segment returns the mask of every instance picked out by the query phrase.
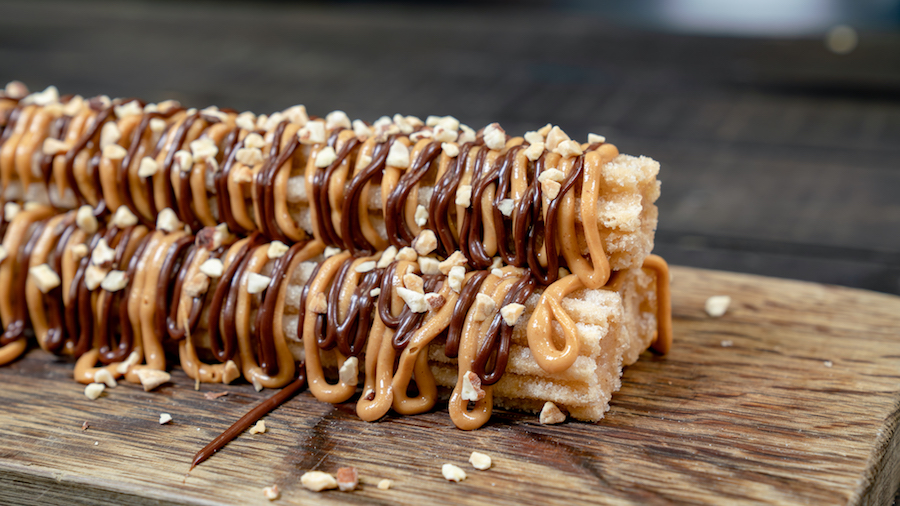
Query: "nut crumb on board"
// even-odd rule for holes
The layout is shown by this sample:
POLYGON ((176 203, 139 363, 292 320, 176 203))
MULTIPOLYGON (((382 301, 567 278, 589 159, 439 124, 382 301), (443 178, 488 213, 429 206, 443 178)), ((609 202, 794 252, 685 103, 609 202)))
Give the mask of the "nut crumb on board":
POLYGON ((442 467, 442 474, 445 479, 449 481, 460 482, 466 479, 466 473, 459 467, 453 464, 445 463, 442 467))
POLYGON ((387 490, 391 488, 393 484, 393 481, 389 479, 383 479, 378 482, 377 487, 380 490, 387 490))
POLYGON ((730 296, 724 295, 717 295, 707 298, 705 305, 705 310, 709 316, 716 318, 723 316, 726 312, 731 302, 730 296))
POLYGON ((732 340, 722 340, 720 344, 722 348, 723 347, 732 347, 734 344, 732 340))
POLYGON ((82 425, 82 430, 85 431, 90 427, 90 426, 86 420, 82 425))
POLYGON ((473 467, 479 470, 485 470, 489 469, 492 465, 492 460, 490 456, 486 454, 475 451, 473 451, 470 456, 469 461, 473 467))
POLYGON ((166 424, 172 421, 172 417, 170 414, 166 413, 161 413, 159 419, 159 424, 161 425, 166 424))
POLYGON ((273 486, 263 488, 263 492, 265 496, 268 500, 273 501, 280 497, 280 491, 277 485, 271 485, 273 486))
POLYGON ((301 477, 301 484, 308 489, 317 492, 324 490, 337 488, 338 486, 337 480, 330 474, 319 471, 310 471, 305 473, 301 477))
POLYGON ((208 392, 204 393, 204 397, 209 400, 214 400, 224 396, 230 395, 228 391, 224 391, 222 392, 208 392))
POLYGON ((542 424, 556 424, 564 422, 566 420, 566 416, 553 402, 546 401, 539 415, 539 422, 542 424))
POLYGON ((341 491, 351 491, 355 489, 359 482, 358 472, 356 468, 352 467, 343 467, 338 469, 336 479, 338 487, 341 491))
POLYGON ((249 434, 254 434, 265 433, 267 429, 266 428, 265 422, 263 420, 259 420, 256 424, 249 429, 249 434))

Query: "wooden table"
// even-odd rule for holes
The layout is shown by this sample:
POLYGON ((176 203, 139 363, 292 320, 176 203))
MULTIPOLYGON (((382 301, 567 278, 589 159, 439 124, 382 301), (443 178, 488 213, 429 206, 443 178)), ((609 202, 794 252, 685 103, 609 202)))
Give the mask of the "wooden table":
POLYGON ((541 426, 534 416, 501 412, 483 429, 467 433, 454 428, 443 406, 432 413, 413 417, 389 417, 375 424, 357 420, 352 404, 330 406, 304 393, 266 417, 268 433, 243 435, 186 477, 192 455, 269 392, 257 393, 248 385, 204 386, 199 393, 179 370, 172 383, 150 394, 126 383, 92 402, 70 378, 72 366, 37 350, 0 372, 0 502, 22 504, 267 504, 261 488, 277 483, 283 493, 279 505, 305 502, 411 504, 437 503, 500 504, 694 503, 699 504, 888 504, 900 483, 900 440, 897 435, 900 399, 900 297, 838 287, 688 268, 674 268, 673 288, 676 346, 666 358, 647 354, 626 370, 622 387, 603 422, 541 426), (300 486, 299 477, 309 469, 335 472, 340 466, 357 466, 363 483, 358 491, 311 493, 300 486), (713 320, 702 311, 706 297, 719 293, 734 299, 725 317, 713 320), (445 482, 439 469, 448 461, 466 469, 469 478, 461 483, 445 482), (473 449, 492 455, 495 464, 489 471, 476 471, 466 462, 473 449), (395 482, 386 492, 374 486, 383 477, 395 482), (228 390, 229 395, 209 401, 203 393, 228 390), (171 413, 174 422, 159 426, 159 413, 171 413))

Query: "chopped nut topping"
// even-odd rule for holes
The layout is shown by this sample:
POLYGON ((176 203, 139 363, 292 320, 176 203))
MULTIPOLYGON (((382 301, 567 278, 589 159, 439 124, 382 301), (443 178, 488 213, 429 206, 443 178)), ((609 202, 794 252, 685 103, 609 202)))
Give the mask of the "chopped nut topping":
POLYGON ((424 295, 425 300, 429 307, 433 311, 438 311, 445 305, 446 301, 444 297, 438 293, 431 292, 424 295))
POLYGON ((273 501, 280 497, 280 493, 279 489, 277 485, 271 485, 273 486, 263 488, 263 492, 265 496, 268 500, 273 501))
POLYGON ((502 199, 498 205, 498 209, 503 215, 508 217, 512 215, 515 207, 515 203, 513 199, 502 199))
POLYGON ((296 133, 301 144, 318 144, 325 143, 326 139, 326 132, 325 123, 322 121, 310 121, 296 133))
POLYGON ((250 131, 255 130, 255 115, 248 111, 240 114, 236 117, 235 124, 240 128, 244 130, 250 131))
POLYGON ((336 479, 330 474, 319 471, 311 471, 304 473, 301 477, 301 484, 308 489, 317 492, 328 489, 334 489, 338 487, 336 479))
POLYGON ((26 211, 38 210, 44 207, 43 205, 37 202, 32 201, 28 201, 24 203, 23 209, 26 211))
MULTIPOLYGON (((260 150, 265 147, 265 141, 263 137, 259 133, 251 132, 244 138, 243 145, 245 149, 255 149, 260 150)), ((240 157, 240 151, 235 155, 240 157)), ((260 157, 262 156, 260 152, 260 157)))
POLYGON ((481 400, 485 397, 486 393, 481 387, 481 380, 479 376, 472 371, 468 371, 463 377, 462 386, 461 399, 468 401, 477 401, 481 400))
POLYGON ((385 268, 391 264, 394 260, 397 254, 397 248, 394 246, 389 246, 382 254, 376 265, 377 268, 385 268))
POLYGON ((214 258, 210 258, 203 263, 199 268, 200 272, 212 278, 218 278, 223 274, 224 270, 224 265, 222 261, 218 259, 214 258))
POLYGON ((511 327, 515 326, 519 319, 524 314, 525 308, 524 304, 514 303, 501 307, 500 313, 506 324, 511 327))
POLYGON ((118 270, 114 270, 109 272, 101 283, 101 288, 108 292, 115 292, 123 289, 128 285, 128 280, 126 276, 126 272, 118 270))
POLYGON ((8 257, 8 252, 4 246, 0 245, 0 263, 8 257))
POLYGON ((405 168, 409 167, 410 161, 410 154, 407 146, 401 142, 393 142, 388 154, 386 163, 388 166, 400 168, 405 168))
POLYGON ((475 321, 483 321, 487 319, 490 314, 496 309, 496 303, 493 298, 483 293, 476 294, 474 309, 474 315, 473 317, 475 321))
POLYGON ((45 106, 59 102, 59 94, 57 88, 54 86, 50 86, 44 90, 45 91, 33 93, 23 98, 21 102, 22 105, 26 105, 33 104, 41 106, 45 106))
POLYGON ((241 373, 235 362, 232 360, 228 360, 225 365, 222 381, 225 384, 229 384, 240 377, 241 373))
POLYGON ((324 168, 329 166, 337 160, 337 155, 334 149, 330 146, 324 146, 317 154, 315 160, 315 166, 319 168, 324 168))
POLYGON ((124 158, 127 154, 127 150, 123 147, 117 144, 110 144, 102 149, 102 156, 111 160, 120 160, 124 158))
POLYGON ((552 200, 556 198, 559 194, 561 190, 561 185, 559 182, 549 179, 547 179, 541 183, 542 192, 548 199, 552 200))
POLYGON ((489 469, 492 465, 492 460, 490 456, 479 452, 473 451, 470 456, 469 461, 473 467, 479 470, 485 470, 489 469))
POLYGON ((546 137, 552 129, 553 125, 549 123, 543 127, 537 130, 537 131, 541 136, 546 137))
POLYGON ((462 132, 457 142, 463 144, 469 142, 474 142, 476 139, 476 132, 470 127, 466 125, 462 124, 458 127, 462 132))
POLYGON ((136 225, 139 222, 137 217, 127 206, 121 205, 117 209, 112 219, 112 224, 120 228, 125 228, 136 225))
POLYGON ((96 383, 103 383, 106 387, 113 388, 117 387, 117 382, 113 376, 108 370, 104 368, 99 368, 94 374, 93 381, 96 383))
POLYGON ((114 111, 117 117, 121 119, 129 116, 142 115, 143 113, 143 108, 137 100, 134 100, 124 104, 114 107, 114 111))
POLYGON ((4 95, 9 98, 19 100, 25 98, 28 94, 28 90, 27 86, 23 83, 19 81, 10 81, 5 87, 4 91, 4 95))
MULTIPOLYGON (((21 211, 21 207, 16 203, 12 202, 8 202, 4 204, 4 218, 7 222, 11 222, 17 214, 21 211)), ((83 206, 88 208, 88 212, 92 212, 90 206, 83 206)))
POLYGON ((412 133, 409 137, 410 141, 415 143, 424 138, 431 138, 433 134, 430 129, 423 129, 412 133))
POLYGON ((340 127, 350 129, 352 125, 350 119, 344 111, 336 110, 326 114, 326 129, 331 130, 340 127))
POLYGON ((149 392, 163 384, 168 382, 171 380, 171 376, 168 372, 152 369, 138 369, 136 373, 144 390, 149 392))
POLYGON ((390 489, 393 484, 393 481, 388 479, 383 479, 378 482, 377 487, 380 490, 386 490, 390 489))
POLYGON ((218 148, 213 140, 209 138, 205 137, 195 140, 190 143, 190 148, 193 159, 198 160, 208 158, 214 158, 218 153, 218 148))
POLYGON ((172 417, 170 414, 166 413, 161 413, 159 419, 159 424, 162 425, 166 424, 172 421, 172 417))
POLYGON ((402 133, 408 135, 414 131, 414 127, 412 123, 407 120, 407 118, 399 114, 395 114, 393 117, 393 121, 395 125, 399 128, 402 133))
POLYGON ((265 433, 267 429, 266 428, 265 422, 263 420, 259 420, 254 426, 250 428, 248 432, 251 434, 256 434, 265 433))
POLYGON ((308 303, 308 310, 314 313, 319 314, 325 314, 327 311, 327 299, 324 293, 319 293, 308 303))
POLYGON ((426 229, 421 231, 417 237, 413 241, 412 246, 419 255, 427 255, 436 249, 438 244, 435 233, 432 230, 426 229))
POLYGON ((158 213, 156 228, 170 233, 179 229, 183 226, 174 211, 170 208, 165 208, 158 213))
POLYGON ((338 469, 336 479, 339 490, 345 492, 354 490, 357 486, 359 482, 358 473, 355 467, 343 467, 338 469))
POLYGON ((454 143, 443 142, 441 145, 442 151, 445 155, 451 158, 454 158, 458 156, 460 151, 458 145, 454 143))
POLYGON ((525 133, 524 137, 525 141, 532 145, 539 143, 543 144, 544 140, 544 136, 539 133, 540 132, 534 131, 530 131, 525 133))
POLYGON ((455 465, 449 463, 445 463, 442 467, 442 474, 446 480, 456 482, 460 482, 466 479, 466 473, 462 469, 455 465))
POLYGON ((293 123, 298 125, 302 127, 306 125, 309 120, 308 116, 307 111, 304 105, 299 105, 299 104, 286 109, 283 113, 286 118, 293 123))
POLYGON ((360 138, 365 138, 373 136, 373 131, 366 123, 361 120, 357 119, 352 122, 352 128, 356 136, 360 138))
POLYGON ((577 156, 583 154, 583 151, 580 144, 578 142, 571 140, 567 140, 560 143, 553 151, 559 154, 564 157, 577 156))
POLYGON ((447 129, 443 125, 439 125, 434 128, 432 137, 434 141, 445 143, 454 142, 458 139, 459 135, 457 129, 447 129))
POLYGON ((705 310, 709 316, 716 318, 723 316, 726 312, 731 302, 730 296, 724 295, 716 295, 708 298, 705 304, 705 310))
POLYGON ((82 430, 85 431, 90 427, 89 423, 86 421, 84 421, 82 426, 82 430))
POLYGON ((375 297, 379 296, 381 292, 381 288, 375 288, 371 290, 370 291, 370 295, 371 297, 375 297))
POLYGON ((555 150, 560 143, 570 140, 570 137, 562 130, 558 126, 554 126, 547 134, 545 143, 548 150, 551 151, 555 150))
POLYGON ((140 361, 141 357, 136 351, 132 351, 126 359, 126 360, 122 362, 117 365, 116 370, 119 374, 125 374, 129 371, 132 366, 136 365, 140 361))
POLYGON ((492 268, 490 271, 492 275, 493 275, 502 279, 504 277, 504 273, 501 268, 492 268))
POLYGON ((184 292, 188 297, 195 298, 207 292, 210 285, 210 279, 206 274, 199 272, 192 276, 190 280, 184 285, 184 292))
POLYGON ((501 269, 503 266, 503 259, 499 256, 497 256, 492 258, 492 263, 490 267, 491 270, 496 269, 501 269))
POLYGON ((58 274, 51 269, 49 265, 45 263, 29 269, 29 273, 34 280, 35 284, 42 293, 47 293, 61 284, 61 280, 58 274))
MULTIPOLYGON (((88 205, 83 205, 78 210, 76 214, 76 224, 80 229, 89 234, 95 233, 98 229, 99 225, 97 220, 93 213, 93 208, 88 205)), ((7 215, 9 218, 9 214, 7 211, 7 215)))
POLYGON ((564 172, 558 169, 554 168, 549 169, 545 170, 538 176, 538 181, 542 183, 545 181, 550 180, 558 182, 562 182, 565 180, 566 176, 564 172))
POLYGON ((152 118, 149 123, 149 127, 152 133, 159 133, 165 130, 166 126, 167 126, 166 121, 160 118, 152 118))
POLYGON ((253 174, 252 170, 245 166, 241 166, 236 170, 231 171, 233 175, 235 183, 251 183, 253 180, 253 174))
POLYGON ((424 283, 423 279, 419 276, 413 273, 406 273, 403 277, 402 281, 405 287, 406 288, 424 295, 424 283))
POLYGON ((271 131, 275 129, 281 122, 285 120, 284 115, 279 112, 275 112, 270 116, 266 118, 262 127, 264 130, 271 131))
POLYGON ((269 285, 271 281, 271 278, 266 276, 251 272, 248 276, 247 281, 247 290, 249 294, 258 294, 263 292, 269 285))
POLYGON ((506 135, 505 130, 500 127, 498 123, 492 123, 484 128, 483 133, 484 141, 488 148, 495 150, 499 150, 504 148, 506 144, 506 135))
POLYGON ((566 420, 566 416, 554 403, 547 401, 544 405, 539 416, 539 422, 542 424, 556 424, 564 422, 566 420))
POLYGON ((417 260, 418 255, 414 249, 410 247, 402 247, 398 252, 395 258, 398 261, 408 261, 413 262, 417 260))
POLYGON ((452 290, 458 293, 460 292, 462 287, 462 283, 465 278, 465 267, 461 266, 454 266, 449 270, 448 279, 448 283, 452 290))
POLYGON ((276 259, 282 257, 288 252, 289 248, 285 243, 276 240, 270 243, 267 249, 267 257, 270 259, 276 259))
POLYGON ((545 147, 544 142, 538 142, 534 143, 525 149, 524 153, 527 158, 531 161, 536 161, 543 154, 545 147))
POLYGON ((326 247, 324 251, 323 255, 326 259, 337 254, 341 252, 341 249, 336 247, 326 247))
POLYGON ((439 268, 440 272, 446 275, 449 274, 451 268, 458 266, 464 266, 468 261, 464 254, 458 250, 453 252, 450 256, 443 261, 439 263, 439 268))
POLYGON ((360 273, 366 273, 371 271, 376 268, 376 261, 366 261, 359 264, 354 268, 355 272, 360 273))
POLYGON ((84 278, 85 284, 89 291, 93 291, 99 287, 105 278, 107 271, 95 265, 91 264, 86 268, 84 278))
POLYGON ((440 274, 439 262, 433 258, 421 256, 417 259, 421 273, 425 275, 433 275, 440 274))
POLYGON ((340 382, 346 385, 350 385, 354 386, 358 384, 359 366, 359 361, 357 357, 349 357, 344 361, 339 370, 339 374, 340 382))
POLYGON ((421 227, 426 225, 428 220, 428 212, 426 208, 422 205, 418 205, 416 209, 414 218, 417 225, 421 227))
POLYGON ((600 143, 604 143, 607 141, 606 140, 605 136, 600 135, 592 133, 588 133, 588 143, 591 144, 600 143))
POLYGON ((101 238, 94 249, 91 256, 91 263, 95 265, 102 266, 107 265, 113 261, 115 257, 115 250, 109 247, 105 238, 101 238))
POLYGON ((106 388, 105 384, 101 383, 90 383, 85 387, 84 392, 87 397, 92 400, 96 400, 102 393, 106 388))
POLYGON ((460 185, 457 190, 455 198, 455 205, 465 207, 467 208, 471 206, 471 201, 472 193, 473 189, 471 185, 460 185))
POLYGON ((411 310, 416 313, 423 313, 427 311, 428 307, 424 298, 424 294, 402 287, 397 287, 397 293, 411 310))
POLYGON ((42 146, 42 150, 43 154, 48 155, 54 155, 68 151, 68 145, 64 142, 60 140, 52 138, 46 138, 42 146))
MULTIPOLYGON (((186 150, 178 150, 174 155, 174 163, 180 171, 184 172, 188 172, 192 169, 194 162, 194 158, 190 152, 186 150)), ((214 160, 214 157, 207 157, 208 160, 214 160)), ((202 160, 202 158, 198 158, 197 160, 202 160)))

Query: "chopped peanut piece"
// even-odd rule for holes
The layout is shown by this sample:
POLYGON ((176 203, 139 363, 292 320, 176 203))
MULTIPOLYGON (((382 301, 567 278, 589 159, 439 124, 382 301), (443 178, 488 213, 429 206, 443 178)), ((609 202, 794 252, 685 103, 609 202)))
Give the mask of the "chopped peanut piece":
POLYGON ((479 452, 473 451, 470 456, 469 461, 476 469, 481 470, 485 470, 489 469, 492 465, 492 460, 490 456, 479 452))
POLYGON ((564 422, 566 420, 566 416, 554 403, 547 401, 544 405, 540 413, 539 420, 541 424, 556 424, 564 422))

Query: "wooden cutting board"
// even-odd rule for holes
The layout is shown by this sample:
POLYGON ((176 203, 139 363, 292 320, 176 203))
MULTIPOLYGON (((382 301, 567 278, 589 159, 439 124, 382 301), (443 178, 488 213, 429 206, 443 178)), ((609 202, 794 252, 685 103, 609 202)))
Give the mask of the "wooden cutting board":
POLYGON ((261 488, 278 483, 284 504, 305 502, 411 504, 443 503, 500 504, 696 503, 701 504, 889 504, 900 482, 900 439, 896 434, 900 412, 900 301, 898 297, 838 287, 696 269, 674 268, 675 347, 666 358, 647 354, 627 370, 606 419, 596 424, 572 422, 556 426, 540 426, 534 416, 501 412, 483 429, 467 433, 454 428, 443 406, 432 413, 413 417, 390 417, 375 424, 357 420, 352 405, 321 404, 305 392, 265 418, 269 431, 259 435, 244 434, 185 478, 192 455, 269 392, 257 393, 247 385, 205 386, 198 393, 184 374, 176 371, 173 384, 148 394, 133 385, 121 385, 94 402, 85 398, 82 387, 70 380, 72 365, 36 350, 0 373, 0 503, 83 504, 268 504, 261 488), (340 466, 357 466, 363 483, 358 491, 311 493, 300 486, 299 477, 309 469, 335 472, 340 466), (712 320, 702 310, 707 296, 729 294, 734 301, 725 317, 712 320), (446 482, 441 475, 442 463, 458 463, 469 475, 463 483, 446 482), (474 449, 491 455, 495 464, 489 471, 475 471, 466 461, 474 449), (382 478, 394 479, 394 487, 384 492, 374 485, 382 478), (203 393, 228 390, 229 396, 207 401, 203 393), (173 423, 158 425, 163 412, 172 414, 173 423))

